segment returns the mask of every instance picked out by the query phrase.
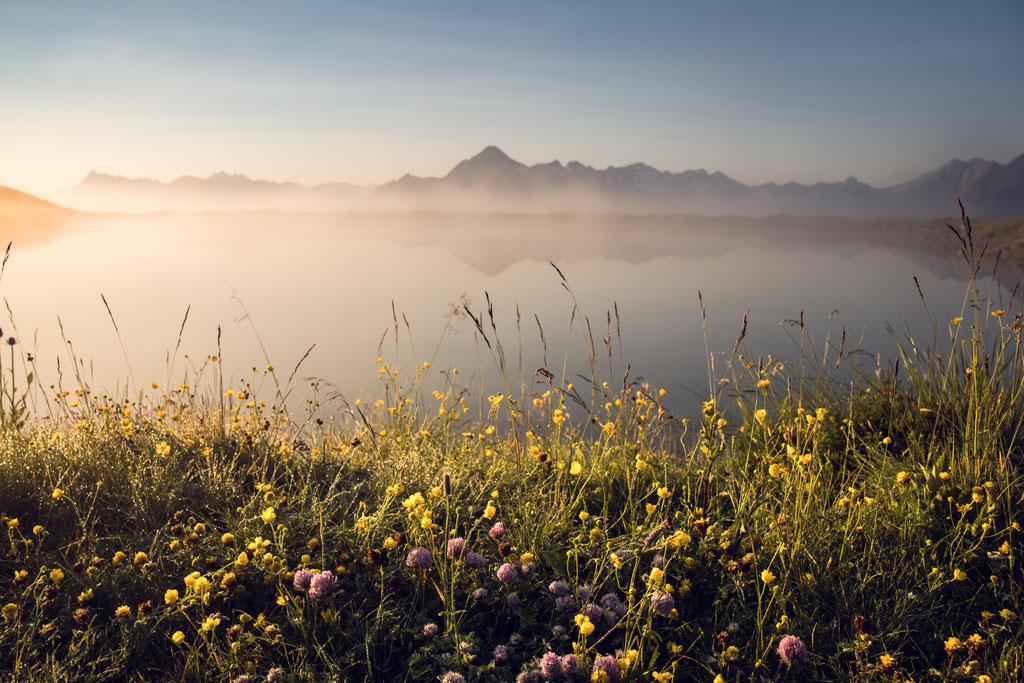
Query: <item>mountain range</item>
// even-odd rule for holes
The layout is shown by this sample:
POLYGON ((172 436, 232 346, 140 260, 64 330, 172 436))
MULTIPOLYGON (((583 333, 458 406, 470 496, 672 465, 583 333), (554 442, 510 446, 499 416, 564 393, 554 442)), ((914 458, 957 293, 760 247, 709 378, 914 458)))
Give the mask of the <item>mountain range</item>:
POLYGON ((930 218, 957 214, 957 197, 967 205, 971 215, 980 219, 1001 220, 1024 217, 1024 153, 1005 165, 979 158, 954 161, 905 183, 877 189, 852 177, 840 182, 745 185, 720 172, 709 173, 703 169, 680 172, 662 171, 642 163, 600 170, 576 161, 566 164, 556 161, 528 166, 511 158, 498 148, 490 145, 474 156, 459 163, 444 177, 407 176, 379 186, 359 186, 346 183, 332 183, 315 186, 254 180, 242 175, 218 173, 204 179, 186 175, 168 183, 91 172, 77 187, 48 196, 63 204, 82 209, 167 210, 304 209, 308 210, 375 209, 458 211, 543 212, 564 211, 760 216, 765 215, 828 215, 854 217, 930 218))

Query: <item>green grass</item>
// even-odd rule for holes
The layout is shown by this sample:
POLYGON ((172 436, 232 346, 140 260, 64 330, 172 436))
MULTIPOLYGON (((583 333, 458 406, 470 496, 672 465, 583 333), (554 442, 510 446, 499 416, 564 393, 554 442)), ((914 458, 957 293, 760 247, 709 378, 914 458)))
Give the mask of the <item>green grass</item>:
MULTIPOLYGON (((272 366, 234 387, 222 387, 216 356, 203 367, 206 388, 178 385, 131 397, 95 396, 87 386, 49 396, 26 422, 26 396, 39 389, 10 373, 19 347, 4 357, 0 446, 0 533, 7 551, 0 559, 0 673, 10 680, 263 680, 280 668, 282 680, 534 680, 555 658, 574 655, 579 680, 771 681, 1019 680, 1024 673, 1021 548, 1024 501, 1024 356, 1020 346, 1021 311, 995 310, 972 283, 959 322, 936 321, 924 341, 899 332, 900 356, 878 369, 851 365, 831 345, 818 354, 807 344, 804 362, 756 364, 738 355, 724 383, 711 376, 704 411, 682 421, 661 407, 665 395, 654 386, 594 377, 577 387, 555 376, 541 393, 505 379, 505 395, 480 396, 451 373, 420 365, 406 378, 380 358, 381 393, 332 420, 317 398, 293 412, 263 388, 280 384, 272 366), (335 589, 325 596, 293 585, 300 569, 332 573, 335 589), (784 636, 800 637, 808 657, 787 664, 778 651, 784 636), (428 569, 407 565, 414 547, 432 558, 428 569), (469 551, 446 553, 454 538, 463 538, 469 551)), ((500 369, 505 353, 482 319, 477 326, 500 369)), ((968 268, 978 260, 966 218, 961 233, 968 268)))

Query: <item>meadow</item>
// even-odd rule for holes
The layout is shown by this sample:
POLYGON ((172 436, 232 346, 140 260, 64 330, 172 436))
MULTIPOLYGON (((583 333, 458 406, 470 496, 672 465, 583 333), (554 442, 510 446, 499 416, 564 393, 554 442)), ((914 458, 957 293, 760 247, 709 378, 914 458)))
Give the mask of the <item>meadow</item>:
POLYGON ((427 360, 399 371, 386 350, 377 359, 379 393, 342 403, 314 381, 308 401, 288 402, 296 377, 262 361, 242 382, 226 383, 216 348, 182 384, 153 382, 134 395, 94 394, 75 364, 55 388, 39 388, 31 356, 8 328, 0 354, 0 534, 6 535, 0 566, 0 677, 14 681, 347 681, 351 680, 468 681, 1015 681, 1024 676, 1022 529, 1024 518, 1024 358, 1020 291, 1006 310, 984 296, 981 268, 992 263, 965 216, 955 235, 972 278, 960 314, 924 330, 892 330, 901 351, 892 358, 867 361, 846 352, 843 339, 817 345, 796 325, 797 362, 747 352, 740 332, 729 367, 709 363, 706 399, 698 415, 678 416, 664 406, 665 388, 610 374, 614 335, 590 343, 588 378, 569 376, 565 363, 518 376, 490 320, 473 318, 483 358, 500 370, 503 386, 485 394, 455 368, 434 368, 427 360))

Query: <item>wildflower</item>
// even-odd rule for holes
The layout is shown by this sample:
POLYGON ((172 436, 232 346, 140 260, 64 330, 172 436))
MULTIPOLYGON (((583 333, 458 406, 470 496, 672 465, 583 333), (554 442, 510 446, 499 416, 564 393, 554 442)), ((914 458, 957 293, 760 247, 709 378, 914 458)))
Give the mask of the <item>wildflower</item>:
POLYGON ((465 683, 465 679, 462 675, 452 671, 449 671, 441 677, 441 683, 465 683))
POLYGON ((283 669, 279 667, 275 667, 270 669, 267 673, 266 678, 267 683, 278 683, 282 678, 284 673, 283 669))
POLYGON ((768 470, 769 475, 773 478, 780 478, 784 473, 784 469, 777 463, 772 463, 768 470))
POLYGON ((577 615, 576 622, 580 632, 583 636, 588 636, 594 632, 595 627, 591 620, 586 615, 577 615))
POLYGON ((398 545, 396 541, 392 537, 388 537, 383 541, 383 546, 386 550, 390 550, 394 549, 398 545))
POLYGON ((126 555, 121 551, 116 551, 112 557, 111 562, 114 566, 118 566, 126 559, 126 555))
POLYGON ((134 555, 133 560, 133 564, 136 566, 140 566, 145 564, 149 561, 148 556, 145 552, 139 551, 134 555))
POLYGON ((457 559, 461 558, 466 549, 466 542, 464 538, 460 537, 456 537, 449 540, 447 544, 447 556, 451 558, 457 559))
POLYGON ((489 594, 488 589, 481 587, 475 590, 472 594, 473 600, 478 601, 483 600, 487 598, 489 594))
POLYGON ((506 595, 506 603, 508 607, 513 608, 517 607, 520 603, 520 599, 517 593, 513 592, 506 595))
POLYGON ((967 579, 967 575, 961 568, 956 568, 953 573, 953 578, 957 581, 963 581, 967 579))
POLYGON ((492 655, 495 664, 500 665, 507 663, 508 659, 508 654, 507 647, 503 645, 499 645, 494 648, 492 655))
POLYGON ((233 679, 232 683, 251 683, 250 676, 243 674, 233 679))
POLYGON ((802 662, 807 656, 807 652, 806 645, 799 637, 791 635, 786 635, 780 642, 777 650, 779 655, 783 662, 789 666, 802 662))
POLYGON ((505 525, 501 522, 496 522, 491 528, 488 533, 491 538, 495 540, 499 540, 505 536, 506 530, 505 525))
POLYGON ((738 660, 740 656, 740 651, 738 647, 734 645, 730 645, 723 654, 725 659, 730 662, 734 662, 738 660))
POLYGON ((578 671, 578 661, 575 654, 568 654, 562 657, 562 672, 566 680, 574 680, 578 671))
POLYGON ((586 522, 589 518, 590 517, 589 513, 584 510, 579 513, 579 519, 584 522, 586 522))
POLYGON ((185 636, 183 632, 179 630, 174 633, 171 637, 172 642, 176 645, 180 645, 185 641, 185 636))
POLYGON ((541 672, 545 679, 550 680, 556 680, 562 678, 564 674, 562 660, 557 654, 549 651, 541 657, 541 672))
POLYGON ((633 554, 627 550, 612 552, 609 556, 609 564, 617 569, 621 568, 623 564, 632 558, 633 554))
POLYGON ((33 534, 37 535, 37 536, 42 534, 44 530, 44 527, 40 525, 35 525, 33 528, 33 534))
POLYGON ((956 637, 949 637, 944 643, 944 648, 949 658, 953 659, 962 655, 965 648, 961 640, 956 637))
POLYGON ((501 583, 507 586, 511 586, 518 582, 519 578, 517 573, 513 565, 506 562, 500 566, 496 573, 497 577, 501 583))
POLYGON ((690 543, 692 539, 690 535, 683 531, 678 531, 667 539, 670 547, 677 548, 685 547, 690 543))
POLYGON ((49 573, 49 577, 54 584, 59 584, 64 577, 64 574, 62 570, 58 568, 55 568, 49 573))
POLYGON ((575 476, 581 474, 582 470, 582 465, 578 462, 574 461, 570 467, 570 474, 575 476))
POLYGON ((309 587, 312 579, 314 575, 313 572, 304 568, 297 570, 293 578, 293 585, 296 589, 306 591, 309 587))
POLYGON ((489 501, 484 512, 484 516, 488 519, 493 519, 497 513, 497 509, 489 501))
POLYGON ((406 565, 418 569, 427 569, 431 568, 433 564, 432 557, 429 550, 423 547, 416 547, 409 551, 406 558, 406 565))
POLYGON ((666 487, 661 487, 657 489, 657 494, 659 498, 666 499, 672 495, 670 490, 666 487))
POLYGON ((776 579, 776 575, 768 569, 764 569, 761 574, 761 579, 766 585, 771 583, 776 579))
POLYGON ((879 658, 879 670, 885 674, 890 674, 894 672, 896 668, 896 659, 887 653, 883 653, 879 658))
POLYGON ((618 660, 611 656, 603 656, 596 659, 593 664, 591 680, 603 683, 618 683, 622 677, 622 672, 620 664, 618 660))
POLYGON ((763 423, 767 415, 767 411, 764 409, 758 409, 754 414, 755 419, 759 422, 763 423))
POLYGON ((265 524, 272 524, 276 519, 276 513, 273 507, 268 507, 262 512, 261 517, 265 524))
POLYGON ((438 632, 438 626, 434 623, 429 623, 424 625, 423 630, 424 635, 431 637, 435 636, 438 632))
POLYGON ((17 620, 19 613, 19 606, 13 603, 6 603, 2 609, 2 613, 4 621, 9 624, 14 622, 17 620))
POLYGON ((652 608, 660 615, 664 617, 669 617, 675 606, 674 597, 668 592, 657 591, 652 594, 651 601, 652 608))
POLYGON ((910 475, 905 471, 899 471, 896 476, 896 484, 903 486, 907 485, 910 481, 910 475))
POLYGON ((122 605, 115 609, 115 617, 119 619, 128 619, 131 615, 131 608, 126 605, 122 605))
POLYGON ((568 594, 570 590, 568 584, 563 581, 557 580, 550 583, 548 587, 548 591, 555 596, 562 596, 568 594))
POLYGON ((555 603, 556 610, 564 611, 572 608, 575 604, 575 599, 570 595, 563 595, 556 598, 555 603))
POLYGON ((311 599, 318 600, 324 599, 333 593, 337 586, 337 581, 330 570, 319 573, 311 578, 308 592, 311 599))
POLYGON ((247 566, 249 562, 249 558, 246 552, 242 551, 244 552, 240 553, 236 560, 236 564, 241 567, 247 566))
POLYGON ((482 567, 486 564, 486 560, 483 555, 480 554, 473 551, 470 551, 465 554, 463 561, 466 567, 471 568, 478 568, 482 567))
POLYGON ((177 602, 179 598, 179 592, 174 589, 168 589, 165 593, 164 599, 165 603, 169 605, 173 604, 177 602))

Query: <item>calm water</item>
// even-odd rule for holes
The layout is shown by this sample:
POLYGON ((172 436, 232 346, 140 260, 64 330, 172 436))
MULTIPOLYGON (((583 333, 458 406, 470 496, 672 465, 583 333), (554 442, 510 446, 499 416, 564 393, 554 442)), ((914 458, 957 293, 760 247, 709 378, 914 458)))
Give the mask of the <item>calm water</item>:
POLYGON ((408 215, 404 216, 251 214, 247 215, 163 215, 105 220, 40 243, 16 244, 0 289, 9 304, 22 342, 36 345, 43 385, 56 384, 59 354, 66 388, 76 388, 58 325, 58 316, 94 390, 124 393, 122 388, 182 380, 189 364, 217 351, 217 327, 221 326, 225 366, 236 380, 267 363, 260 345, 285 378, 309 346, 317 345, 297 375, 326 379, 349 398, 374 397, 378 384, 374 362, 381 340, 386 361, 404 370, 429 359, 435 370, 457 366, 461 378, 488 392, 501 390, 492 358, 467 317, 451 318, 452 307, 463 300, 477 316, 485 311, 488 292, 513 381, 531 380, 534 370, 545 365, 557 375, 589 374, 587 318, 598 350, 599 374, 616 385, 629 362, 631 374, 668 389, 677 409, 692 407, 689 389, 707 387, 707 361, 696 293, 702 291, 710 345, 720 369, 731 351, 745 310, 750 309, 746 347, 751 355, 793 352, 781 321, 803 315, 818 345, 847 331, 846 351, 889 352, 893 347, 885 322, 926 334, 928 320, 912 278, 916 275, 933 314, 943 321, 959 312, 966 288, 963 265, 937 256, 830 239, 781 238, 617 218, 408 215), (613 362, 610 370, 603 339, 608 331, 608 315, 617 304, 618 321, 612 316, 613 362), (184 315, 191 305, 179 354, 168 368, 184 315), (100 294, 110 302, 126 351, 122 349, 100 294), (392 303, 400 321, 397 349, 393 332, 392 303), (548 348, 545 362, 536 320, 543 326, 548 348), (572 289, 571 296, 549 261, 559 266, 572 289))

